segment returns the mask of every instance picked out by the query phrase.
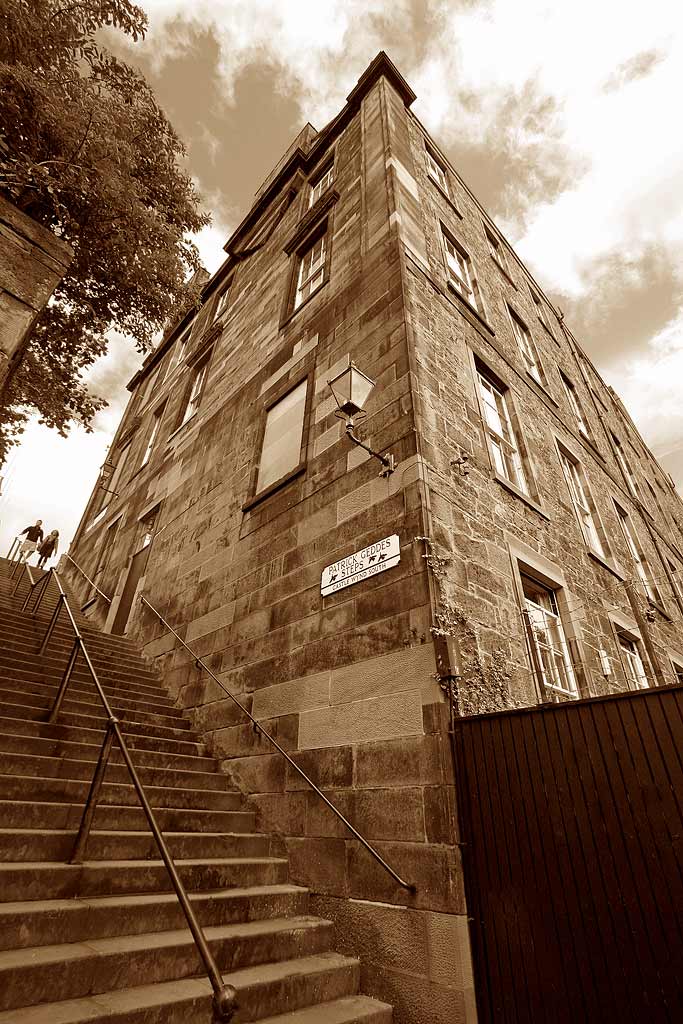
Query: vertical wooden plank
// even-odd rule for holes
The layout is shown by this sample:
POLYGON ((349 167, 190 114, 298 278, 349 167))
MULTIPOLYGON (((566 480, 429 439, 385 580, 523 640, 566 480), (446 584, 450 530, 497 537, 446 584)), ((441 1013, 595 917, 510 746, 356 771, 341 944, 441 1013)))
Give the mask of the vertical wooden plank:
POLYGON ((574 941, 581 973, 577 979, 584 987, 588 1019, 605 1020, 615 1017, 624 1022, 632 1020, 630 1005, 624 997, 623 978, 614 979, 614 971, 604 971, 604 964, 613 958, 615 937, 603 904, 604 884, 603 869, 595 850, 590 810, 593 794, 583 785, 578 771, 577 754, 574 737, 583 709, 577 706, 559 706, 543 716, 555 785, 559 798, 559 809, 563 821, 567 858, 571 866, 571 878, 575 899, 570 901, 574 911, 571 915, 574 941))
POLYGON ((496 794, 495 755, 491 749, 491 720, 483 719, 478 723, 481 728, 473 732, 473 754, 477 768, 479 806, 487 883, 482 889, 483 902, 482 906, 487 948, 491 951, 495 950, 496 981, 492 987, 494 1019, 504 1024, 524 1021, 517 1013, 519 997, 516 990, 518 980, 510 958, 513 939, 511 932, 511 920, 502 897, 506 883, 505 850, 500 850, 499 817, 496 794))
POLYGON ((585 1019, 584 998, 580 986, 576 983, 577 969, 566 884, 560 865, 561 860, 555 839, 552 778, 546 752, 540 743, 537 717, 545 714, 542 709, 533 714, 520 716, 518 724, 520 749, 524 751, 530 796, 538 824, 537 844, 532 855, 542 865, 548 880, 548 907, 537 907, 537 927, 542 931, 545 942, 539 949, 545 956, 539 972, 544 980, 544 998, 549 1007, 550 1019, 578 1021, 585 1019), (545 914, 553 914, 559 944, 553 952, 549 945, 549 936, 545 922, 545 914))

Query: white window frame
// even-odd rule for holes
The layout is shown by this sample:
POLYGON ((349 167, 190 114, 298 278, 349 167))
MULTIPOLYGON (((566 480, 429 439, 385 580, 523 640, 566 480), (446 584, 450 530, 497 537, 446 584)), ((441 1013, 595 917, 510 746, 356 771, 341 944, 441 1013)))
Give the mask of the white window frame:
POLYGON ((320 175, 320 176, 312 181, 310 190, 308 207, 311 208, 324 193, 334 183, 334 165, 332 162, 320 175))
POLYGON ((580 695, 575 668, 573 664, 556 597, 556 590, 534 579, 528 573, 520 572, 525 613, 530 626, 530 631, 542 677, 539 682, 545 693, 578 700, 580 695), (550 608, 546 608, 524 593, 524 582, 525 578, 530 580, 534 585, 548 594, 550 608))
POLYGON ((426 148, 426 158, 428 175, 439 187, 450 199, 450 192, 446 168, 434 155, 429 148, 426 148))
POLYGON ((617 629, 617 639, 621 661, 628 688, 632 690, 649 689, 649 683, 639 648, 639 641, 623 630, 617 629))
POLYGON ((444 249, 444 256, 449 282, 461 296, 479 313, 483 313, 479 296, 477 283, 470 257, 442 226, 442 238, 444 249))
POLYGON ((508 310, 512 325, 514 334, 528 374, 538 383, 544 385, 544 380, 542 370, 534 342, 530 330, 517 314, 508 305, 508 310))
POLYGON ((494 467, 497 473, 525 494, 529 495, 529 488, 517 437, 510 415, 506 392, 481 370, 477 368, 477 385, 484 414, 484 428, 486 432, 489 450, 494 467))
POLYGON ((505 252, 502 241, 498 236, 485 225, 484 228, 490 255, 505 272, 508 273, 507 261, 505 252))
POLYGON ((300 254, 298 260, 297 280, 294 301, 294 311, 298 308, 324 284, 326 277, 326 263, 328 254, 327 231, 316 237, 300 254))
POLYGON ((560 374, 568 399, 571 408, 578 425, 579 431, 585 438, 590 438, 590 434, 578 396, 575 387, 571 381, 561 372, 560 374))
POLYGON ((593 505, 583 469, 580 463, 573 458, 563 447, 558 447, 560 461, 576 516, 580 526, 586 545, 604 560, 607 555, 593 510, 593 505))
POLYGON ((164 410, 164 406, 161 406, 154 412, 152 420, 152 426, 145 451, 143 457, 140 468, 143 468, 148 463, 156 443, 160 428, 164 410))
POLYGON ((617 460, 624 476, 626 480, 628 489, 633 496, 637 498, 639 497, 635 478, 625 454, 623 447, 619 439, 612 433, 612 438, 617 460))
POLYGON ((195 415, 198 410, 201 400, 202 393, 208 371, 209 361, 207 358, 199 366, 195 368, 193 380, 181 421, 180 426, 184 425, 195 415))
POLYGON ((552 330, 546 308, 545 304, 539 295, 530 286, 529 290, 536 309, 537 316, 542 325, 552 334, 552 330))
POLYGON ((669 657, 677 683, 683 683, 683 660, 679 657, 670 654, 669 657))
POLYGON ((220 318, 223 313, 228 307, 230 303, 229 301, 232 288, 233 278, 231 277, 227 282, 223 289, 220 293, 218 299, 215 313, 213 318, 214 322, 220 318))
POLYGON ((638 537, 633 527, 629 513, 619 505, 615 503, 617 514, 625 540, 635 566, 637 574, 644 588, 647 599, 656 604, 660 604, 660 598, 657 590, 650 576, 649 568, 642 553, 638 537))

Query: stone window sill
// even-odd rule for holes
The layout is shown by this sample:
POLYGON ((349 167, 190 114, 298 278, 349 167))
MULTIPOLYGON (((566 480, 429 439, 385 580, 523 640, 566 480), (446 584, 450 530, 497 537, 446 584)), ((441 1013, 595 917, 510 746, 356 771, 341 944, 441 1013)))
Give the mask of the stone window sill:
POLYGON ((299 306, 294 309, 279 322, 279 330, 281 330, 291 322, 314 298, 320 294, 323 289, 327 284, 329 280, 329 276, 326 277, 316 290, 309 295, 299 306))
POLYGON ((494 329, 476 307, 463 296, 455 284, 450 280, 447 281, 448 289, 450 293, 456 296, 466 309, 470 313, 476 317, 478 321, 491 335, 495 335, 494 329))
POLYGON ((491 259, 495 264, 511 286, 517 291, 517 286, 511 277, 508 271, 501 261, 491 253, 490 256, 491 259))
POLYGON ((614 575, 619 581, 623 581, 625 577, 621 568, 617 562, 614 559, 600 555, 597 551, 590 547, 586 549, 590 558, 591 558, 614 575))
POLYGON ((543 509, 540 504, 510 481, 494 470, 493 475, 498 483, 516 497, 523 501, 532 509, 542 516, 545 520, 550 521, 550 517, 543 509))
POLYGON ((247 512, 300 476, 305 472, 307 465, 305 461, 300 463, 285 475, 251 497, 242 506, 242 511, 247 512))
POLYGON ((428 174, 428 179, 432 185, 438 192, 460 219, 463 219, 463 215, 454 201, 450 196, 441 186, 435 178, 428 174))

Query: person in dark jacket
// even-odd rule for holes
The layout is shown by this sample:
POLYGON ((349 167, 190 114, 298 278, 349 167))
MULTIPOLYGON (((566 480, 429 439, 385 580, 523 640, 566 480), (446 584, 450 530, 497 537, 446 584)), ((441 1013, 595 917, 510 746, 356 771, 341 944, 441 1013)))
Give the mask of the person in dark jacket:
POLYGON ((20 561, 26 562, 31 555, 36 549, 39 543, 42 542, 44 536, 42 528, 42 520, 38 519, 34 525, 28 527, 21 531, 20 535, 26 535, 26 539, 22 543, 19 550, 19 557, 20 561))
POLYGON ((39 559, 37 568, 42 569, 51 556, 57 554, 58 549, 59 531, 54 529, 38 547, 39 559))

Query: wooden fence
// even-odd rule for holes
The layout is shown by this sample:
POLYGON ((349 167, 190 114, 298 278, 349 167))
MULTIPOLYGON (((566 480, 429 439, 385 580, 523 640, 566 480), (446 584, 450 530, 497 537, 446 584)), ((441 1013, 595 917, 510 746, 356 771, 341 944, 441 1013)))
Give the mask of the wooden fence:
POLYGON ((683 1022, 683 687, 673 687, 458 720, 454 734, 465 878, 471 924, 480 1024, 577 1024, 585 1022, 648 1024, 683 1022))

